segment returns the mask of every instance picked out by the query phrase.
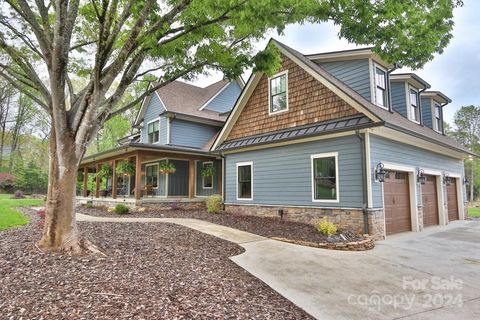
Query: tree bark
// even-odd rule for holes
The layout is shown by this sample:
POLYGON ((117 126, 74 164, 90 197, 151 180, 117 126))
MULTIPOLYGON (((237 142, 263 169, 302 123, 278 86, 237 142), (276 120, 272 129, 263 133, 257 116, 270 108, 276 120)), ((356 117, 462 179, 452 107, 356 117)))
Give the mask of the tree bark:
POLYGON ((39 243, 39 248, 45 251, 58 251, 69 252, 75 254, 82 254, 94 252, 101 253, 95 246, 82 236, 77 227, 75 214, 76 194, 76 183, 78 171, 78 160, 75 154, 75 145, 72 139, 61 137, 62 144, 58 146, 55 132, 52 130, 50 141, 49 183, 45 213, 45 222, 42 237, 39 243))
POLYGON ((474 160, 472 160, 471 163, 470 181, 470 202, 473 202, 474 200, 474 160))

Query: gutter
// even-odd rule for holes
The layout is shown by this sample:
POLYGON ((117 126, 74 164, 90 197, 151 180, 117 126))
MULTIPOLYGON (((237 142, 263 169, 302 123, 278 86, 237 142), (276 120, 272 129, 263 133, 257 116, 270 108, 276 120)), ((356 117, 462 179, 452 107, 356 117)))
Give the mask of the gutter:
POLYGON ((354 132, 360 141, 361 147, 361 156, 362 178, 363 203, 362 208, 363 216, 364 230, 364 234, 369 234, 368 217, 368 206, 367 183, 367 179, 366 175, 367 167, 365 149, 365 139, 360 133, 358 129, 354 132))

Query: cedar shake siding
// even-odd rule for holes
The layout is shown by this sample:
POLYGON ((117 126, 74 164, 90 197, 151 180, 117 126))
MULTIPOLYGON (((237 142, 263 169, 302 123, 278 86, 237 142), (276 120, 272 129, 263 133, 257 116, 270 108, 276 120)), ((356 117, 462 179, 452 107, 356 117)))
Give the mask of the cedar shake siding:
POLYGON ((268 77, 263 75, 252 94, 226 140, 231 140, 275 131, 318 122, 331 120, 344 117, 358 114, 358 111, 353 108, 334 93, 305 71, 288 58, 283 57, 282 66, 278 72, 288 70, 288 111, 275 115, 269 115, 268 77))

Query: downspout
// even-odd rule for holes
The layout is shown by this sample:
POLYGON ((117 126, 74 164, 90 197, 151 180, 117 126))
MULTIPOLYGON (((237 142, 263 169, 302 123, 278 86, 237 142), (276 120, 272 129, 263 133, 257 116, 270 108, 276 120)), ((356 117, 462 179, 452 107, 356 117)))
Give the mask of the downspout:
POLYGON ((442 122, 442 135, 446 136, 445 135, 444 127, 443 118, 443 107, 444 107, 450 102, 446 102, 446 103, 440 105, 441 118, 442 122))
POLYGON ((424 89, 420 90, 419 89, 418 96, 419 102, 418 100, 419 108, 419 117, 420 125, 423 126, 424 126, 423 119, 423 113, 421 99, 421 93, 422 93, 428 89, 427 86, 424 86, 424 89))
POLYGON ((226 182, 226 168, 225 161, 225 157, 220 151, 219 155, 222 159, 222 192, 223 206, 223 210, 225 210, 225 198, 226 186, 225 188, 226 182))
POLYGON ((360 134, 359 130, 356 130, 356 136, 359 138, 361 147, 361 157, 362 179, 363 203, 362 210, 363 214, 364 230, 364 234, 369 234, 368 219, 368 205, 367 184, 367 180, 366 173, 367 169, 366 165, 365 143, 365 138, 360 134))
POLYGON ((388 107, 389 112, 393 113, 392 106, 391 88, 390 81, 390 74, 399 68, 403 67, 399 64, 400 63, 395 62, 393 68, 389 70, 387 68, 387 80, 386 78, 387 85, 388 103, 389 104, 388 107))

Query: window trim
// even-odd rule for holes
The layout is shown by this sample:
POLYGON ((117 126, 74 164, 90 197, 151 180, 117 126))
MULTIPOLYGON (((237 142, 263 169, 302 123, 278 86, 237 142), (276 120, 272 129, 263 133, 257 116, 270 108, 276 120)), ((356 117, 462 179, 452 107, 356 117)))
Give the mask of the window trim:
POLYGON ((253 199, 253 191, 254 183, 253 178, 254 172, 253 161, 250 161, 246 162, 237 162, 236 165, 236 197, 237 201, 252 201, 253 199), (239 191, 238 172, 238 168, 241 166, 250 166, 251 168, 251 182, 250 180, 251 186, 251 197, 249 198, 239 198, 239 191))
POLYGON ((144 184, 146 187, 147 183, 147 168, 153 166, 157 166, 157 187, 153 187, 153 189, 158 189, 160 183, 159 162, 156 162, 154 163, 145 164, 145 182, 144 184))
POLYGON ((379 107, 384 109, 389 110, 389 97, 390 95, 388 81, 388 70, 380 65, 374 61, 372 61, 372 94, 373 94, 372 99, 374 104, 379 107), (376 70, 377 68, 385 72, 385 85, 386 105, 382 106, 377 103, 377 98, 376 91, 377 87, 376 82, 376 70))
POLYGON ((339 183, 340 185, 339 178, 338 153, 339 152, 330 152, 332 153, 312 154, 311 157, 311 190, 312 202, 336 203, 340 203, 339 183), (336 185, 335 190, 336 188, 336 199, 315 199, 315 184, 314 173, 315 175, 314 168, 314 160, 322 158, 328 158, 333 156, 335 159, 335 165, 336 185))
POLYGON ((433 130, 439 133, 443 133, 442 132, 441 128, 438 128, 437 121, 435 113, 436 107, 438 105, 440 109, 440 119, 438 119, 442 122, 442 126, 443 124, 442 107, 441 104, 436 101, 432 99, 431 101, 432 109, 432 126, 433 130))
POLYGON ((159 117, 155 119, 148 122, 146 126, 146 130, 147 144, 156 144, 160 143, 161 122, 161 117, 159 117), (154 142, 149 142, 149 139, 148 126, 152 123, 156 122, 157 120, 159 124, 158 127, 158 141, 154 142))
MULTIPOLYGON (((206 177, 202 176, 202 189, 205 190, 212 190, 214 186, 214 178, 213 176, 211 177, 212 181, 211 187, 205 187, 205 178, 206 177)), ((213 168, 214 165, 214 162, 212 161, 202 161, 202 169, 203 169, 205 164, 211 164, 213 168)))
POLYGON ((274 115, 286 112, 289 110, 288 93, 288 69, 274 75, 270 77, 268 77, 268 114, 270 115, 274 115), (272 102, 271 95, 271 80, 281 76, 282 76, 285 75, 286 77, 286 109, 274 112, 271 111, 271 100, 272 102))
POLYGON ((420 99, 419 90, 412 86, 407 83, 405 87, 406 89, 407 113, 407 115, 409 120, 415 123, 420 124, 420 117, 421 109, 420 104, 421 106, 420 99), (417 104, 418 116, 418 120, 414 119, 411 111, 412 105, 410 96, 410 92, 411 90, 415 91, 417 96, 417 104))

